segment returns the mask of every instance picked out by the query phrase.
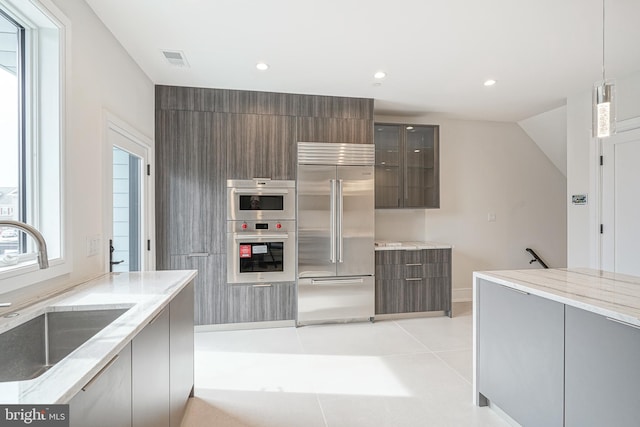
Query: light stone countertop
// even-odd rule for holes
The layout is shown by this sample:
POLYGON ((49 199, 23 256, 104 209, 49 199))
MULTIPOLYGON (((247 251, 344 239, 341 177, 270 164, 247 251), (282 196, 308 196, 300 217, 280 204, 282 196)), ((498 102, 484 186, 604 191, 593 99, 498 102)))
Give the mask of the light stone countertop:
POLYGON ((39 377, 31 380, 11 382, 0 382, 0 404, 47 404, 66 403, 142 330, 197 274, 195 270, 121 273, 111 273, 77 286, 64 293, 18 310, 19 316, 11 318, 0 317, 0 333, 34 318, 48 311, 69 311, 129 308, 125 313, 39 377))
POLYGON ((476 281, 480 278, 512 288, 598 314, 636 326, 640 327, 640 277, 619 274, 598 270, 582 268, 569 269, 511 270, 500 271, 474 272, 474 296, 476 292, 476 281))
POLYGON ((450 249, 454 247, 449 244, 440 243, 436 242, 418 241, 389 241, 375 240, 375 251, 388 250, 410 250, 433 249, 450 249))

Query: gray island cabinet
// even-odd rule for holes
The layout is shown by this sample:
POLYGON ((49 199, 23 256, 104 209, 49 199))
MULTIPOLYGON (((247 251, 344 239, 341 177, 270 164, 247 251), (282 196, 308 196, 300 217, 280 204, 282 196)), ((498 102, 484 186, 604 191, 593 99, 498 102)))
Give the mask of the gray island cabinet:
POLYGON ((131 342, 88 382, 69 402, 70 412, 70 426, 75 427, 179 427, 185 411, 188 397, 192 394, 193 380, 193 344, 194 286, 192 281, 178 293, 168 305, 150 320, 131 342))
POLYGON ((587 269, 550 269, 546 270, 523 270, 474 273, 474 402, 480 406, 496 406, 522 426, 637 426, 640 418, 640 305, 640 278, 587 269))

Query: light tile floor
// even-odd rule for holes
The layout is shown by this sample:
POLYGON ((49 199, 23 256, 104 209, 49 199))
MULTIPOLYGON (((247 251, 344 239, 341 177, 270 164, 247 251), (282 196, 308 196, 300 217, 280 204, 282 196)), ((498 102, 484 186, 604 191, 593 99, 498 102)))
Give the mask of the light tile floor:
POLYGON ((303 427, 498 426, 509 426, 489 408, 477 408, 472 403, 472 320, 470 303, 455 303, 453 318, 437 317, 272 329, 196 333, 195 376, 195 398, 191 399, 182 427, 218 426, 223 427, 303 427))

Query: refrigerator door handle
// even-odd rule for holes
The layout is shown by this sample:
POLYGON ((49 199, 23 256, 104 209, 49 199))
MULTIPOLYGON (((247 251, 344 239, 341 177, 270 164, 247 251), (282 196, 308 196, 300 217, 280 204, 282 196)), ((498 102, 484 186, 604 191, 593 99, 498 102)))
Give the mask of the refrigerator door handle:
POLYGON ((336 263, 336 179, 329 179, 330 185, 330 263, 336 263))
POLYGON ((343 203, 343 180, 341 179, 337 181, 338 187, 337 204, 338 202, 338 221, 337 219, 338 227, 337 233, 338 243, 338 262, 343 264, 343 254, 344 250, 343 239, 343 218, 344 214, 343 203))
POLYGON ((351 284, 355 284, 364 283, 364 279, 362 278, 334 279, 312 279, 311 282, 312 285, 324 285, 322 284, 330 285, 351 284))

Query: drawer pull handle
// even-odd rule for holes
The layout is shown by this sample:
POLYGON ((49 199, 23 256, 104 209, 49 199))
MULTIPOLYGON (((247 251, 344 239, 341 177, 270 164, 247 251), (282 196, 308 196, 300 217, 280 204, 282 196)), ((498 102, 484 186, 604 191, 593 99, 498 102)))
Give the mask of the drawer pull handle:
POLYGON ((408 263, 404 265, 408 266, 421 266, 424 264, 420 263, 408 263))
POLYGON ((422 278, 407 278, 404 280, 409 281, 421 281, 424 279, 422 278))
POLYGON ((508 286, 500 285, 498 286, 500 286, 511 291, 525 295, 530 295, 530 293, 525 291, 513 288, 508 286))
POLYGON ((148 323, 148 325, 152 324, 153 323, 164 313, 164 309, 163 309, 152 318, 148 323))
POLYGON ((197 253, 192 253, 188 254, 188 257, 208 257, 209 255, 209 253, 207 252, 195 252, 197 253))
POLYGON ((118 353, 97 373, 96 374, 82 389, 83 391, 87 391, 92 384, 114 363, 119 357, 118 353))
POLYGON ((608 320, 617 323, 627 326, 637 329, 640 329, 640 326, 636 325, 620 320, 608 317, 605 318, 608 320))
POLYGON ((264 284, 255 284, 251 286, 255 288, 260 288, 271 287, 274 285, 266 283, 264 284))

